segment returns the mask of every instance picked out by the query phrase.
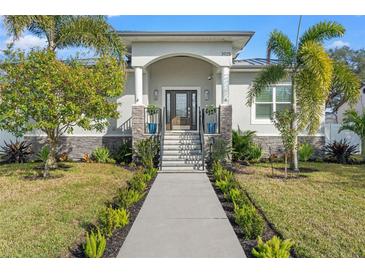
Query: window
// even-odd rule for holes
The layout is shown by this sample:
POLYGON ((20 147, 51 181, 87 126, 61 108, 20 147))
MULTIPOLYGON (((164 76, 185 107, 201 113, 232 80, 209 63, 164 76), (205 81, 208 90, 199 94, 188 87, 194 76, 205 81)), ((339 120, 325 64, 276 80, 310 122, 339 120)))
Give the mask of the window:
POLYGON ((274 112, 279 111, 287 109, 291 107, 291 85, 276 85, 278 86, 269 87, 263 91, 260 95, 256 97, 255 102, 253 109, 253 117, 254 122, 258 123, 262 122, 266 123, 269 122, 274 112))

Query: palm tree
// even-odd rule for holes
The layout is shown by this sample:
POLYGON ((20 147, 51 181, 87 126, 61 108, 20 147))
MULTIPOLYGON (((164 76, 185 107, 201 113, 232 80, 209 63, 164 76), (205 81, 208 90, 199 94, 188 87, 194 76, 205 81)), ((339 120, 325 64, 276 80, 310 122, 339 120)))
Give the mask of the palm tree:
POLYGON ((353 132, 358 135, 361 139, 361 154, 364 160, 365 160, 365 109, 363 109, 362 114, 358 114, 355 110, 351 109, 351 110, 346 111, 344 117, 343 122, 339 130, 339 132, 343 131, 344 130, 348 130, 353 132))
POLYGON ((19 38, 25 30, 26 30, 39 37, 45 37, 47 40, 47 48, 53 51, 57 49, 62 49, 74 46, 81 46, 95 49, 98 54, 108 53, 117 56, 121 61, 123 56, 123 45, 121 40, 115 31, 107 22, 105 16, 36 16, 30 15, 32 16, 4 16, 4 24, 9 33, 14 36, 15 40, 19 38))
MULTIPOLYGON (((321 118, 324 112, 325 105, 331 86, 335 85, 345 91, 347 91, 360 88, 357 78, 345 76, 351 73, 350 69, 346 67, 339 70, 335 69, 338 63, 334 63, 326 52, 323 46, 323 42, 328 39, 342 36, 345 31, 343 26, 334 22, 321 22, 309 28, 299 38, 299 32, 300 22, 299 22, 297 38, 295 44, 281 31, 275 30, 271 33, 268 42, 268 66, 263 69, 254 81, 247 98, 247 104, 251 106, 255 97, 259 95, 269 86, 284 80, 291 82, 292 101, 291 108, 292 113, 295 119, 292 119, 291 127, 295 135, 294 146, 291 152, 291 168, 298 172, 298 158, 297 154, 298 138, 298 132, 307 130, 309 134, 313 134, 318 130, 321 118), (270 64, 270 57, 273 52, 279 60, 279 64, 270 64), (340 75, 334 75, 334 72, 343 73, 340 75)), ((346 94, 358 94, 358 92, 346 92, 346 94)))

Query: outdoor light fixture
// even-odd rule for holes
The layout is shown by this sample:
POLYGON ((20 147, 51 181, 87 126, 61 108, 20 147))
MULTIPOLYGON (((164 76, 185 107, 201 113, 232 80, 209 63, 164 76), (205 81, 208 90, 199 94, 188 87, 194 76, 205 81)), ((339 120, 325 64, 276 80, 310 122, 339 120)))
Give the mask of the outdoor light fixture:
POLYGON ((156 88, 153 92, 154 100, 157 101, 158 97, 158 91, 156 88))
POLYGON ((205 90, 204 91, 205 101, 208 101, 209 99, 209 95, 210 91, 207 89, 205 90))
POLYGON ((210 75, 208 76, 208 80, 212 80, 214 78, 212 77, 214 76, 210 75))

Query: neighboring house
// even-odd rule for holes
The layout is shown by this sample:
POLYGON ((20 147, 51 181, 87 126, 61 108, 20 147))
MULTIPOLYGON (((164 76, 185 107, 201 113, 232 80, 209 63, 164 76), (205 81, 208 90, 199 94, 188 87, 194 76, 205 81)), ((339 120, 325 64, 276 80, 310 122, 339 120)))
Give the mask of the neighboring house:
MULTIPOLYGON (((211 137, 221 136, 230 142, 232 129, 251 130, 256 132, 256 141, 261 144, 266 153, 270 146, 274 152, 281 150, 281 137, 270 120, 272 113, 278 110, 290 107, 290 83, 282 83, 272 87, 258 98, 252 106, 246 106, 246 96, 256 76, 267 64, 265 59, 235 60, 239 53, 251 39, 255 32, 239 31, 235 32, 228 31, 224 32, 119 32, 125 44, 128 54, 127 80, 123 96, 116 99, 119 104, 120 118, 111 122, 111 126, 102 133, 85 131, 76 128, 73 134, 63 136, 63 148, 67 150, 72 158, 81 158, 84 153, 90 153, 95 147, 104 145, 114 149, 124 139, 132 140, 133 144, 140 139, 148 137, 155 128, 147 124, 154 121, 157 125, 156 134, 163 133, 163 165, 166 170, 182 169, 201 168, 201 144, 208 148, 212 142, 211 137), (156 104, 160 109, 159 113, 151 117, 146 111, 147 104, 156 104), (202 110, 211 105, 215 106, 211 114, 202 110)), ((300 135, 300 141, 307 140, 319 150, 325 142, 324 119, 320 129, 315 136, 300 135)), ((36 134, 28 134, 27 139, 39 141, 43 138, 36 134)))
POLYGON ((339 132, 340 126, 343 121, 345 112, 353 107, 358 113, 362 113, 365 107, 365 82, 363 82, 359 91, 360 93, 360 98, 358 102, 353 106, 351 106, 347 103, 343 104, 338 110, 336 114, 330 113, 326 113, 325 125, 325 129, 326 143, 330 143, 334 141, 340 141, 341 139, 345 139, 353 145, 358 145, 359 149, 359 154, 363 148, 361 148, 361 140, 359 136, 354 133, 350 131, 345 131, 339 132))
MULTIPOLYGON (((360 98, 358 102, 353 106, 352 107, 353 108, 359 113, 362 113, 365 107, 365 82, 363 82, 359 91, 360 93, 360 98)), ((347 103, 346 103, 339 107, 339 108, 337 112, 337 121, 340 125, 342 123, 344 116, 345 112, 351 108, 351 106, 347 103)))

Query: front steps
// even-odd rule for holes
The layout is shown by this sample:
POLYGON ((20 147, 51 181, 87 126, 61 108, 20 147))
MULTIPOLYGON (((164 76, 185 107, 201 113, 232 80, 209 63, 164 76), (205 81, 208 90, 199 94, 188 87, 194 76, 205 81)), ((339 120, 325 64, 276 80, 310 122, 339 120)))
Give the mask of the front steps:
POLYGON ((181 132, 166 132, 164 136, 163 144, 162 159, 162 172, 203 172, 202 155, 202 145, 200 140, 200 136, 198 132, 183 131, 181 132))

